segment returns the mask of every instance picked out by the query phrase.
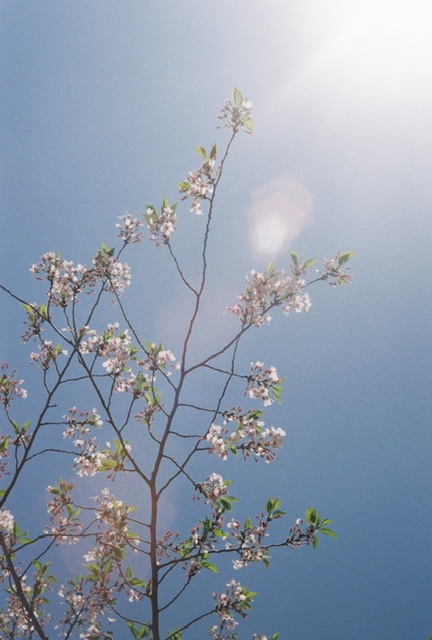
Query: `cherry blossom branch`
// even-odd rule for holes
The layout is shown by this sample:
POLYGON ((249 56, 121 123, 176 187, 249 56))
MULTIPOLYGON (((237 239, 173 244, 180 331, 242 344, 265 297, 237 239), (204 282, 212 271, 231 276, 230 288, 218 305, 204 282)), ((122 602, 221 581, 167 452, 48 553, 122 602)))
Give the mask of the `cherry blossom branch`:
POLYGON ((41 640, 49 640, 48 636, 45 633, 33 608, 29 602, 23 589, 21 580, 16 571, 14 563, 3 535, 0 530, 0 545, 7 564, 8 570, 12 579, 14 588, 16 593, 19 597, 20 602, 25 611, 26 616, 33 626, 36 632, 41 640))

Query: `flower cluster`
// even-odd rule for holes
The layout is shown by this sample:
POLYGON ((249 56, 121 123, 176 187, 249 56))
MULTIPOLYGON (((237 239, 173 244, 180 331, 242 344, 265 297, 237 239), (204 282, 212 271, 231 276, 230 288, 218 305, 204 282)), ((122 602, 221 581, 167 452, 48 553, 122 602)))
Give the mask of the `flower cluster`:
POLYGON ((25 398, 27 397, 27 391, 20 386, 24 381, 15 379, 16 370, 13 370, 11 374, 7 372, 8 367, 7 363, 2 363, 0 370, 0 403, 3 404, 4 409, 8 409, 13 400, 18 397, 25 398))
POLYGON ((323 275, 323 279, 327 280, 331 286, 336 286, 342 284, 349 284, 353 277, 348 273, 349 267, 341 271, 341 267, 352 258, 352 252, 346 252, 341 254, 340 254, 335 258, 325 259, 324 265, 325 271, 323 275))
POLYGON ((208 478, 197 486, 198 491, 205 497, 205 503, 217 503, 220 499, 223 496, 227 493, 227 489, 231 481, 225 481, 221 475, 214 473, 212 473, 208 478))
POLYGON ((122 223, 117 223, 116 226, 119 230, 118 235, 124 242, 125 244, 136 243, 140 243, 143 237, 143 233, 139 230, 143 225, 138 219, 133 217, 128 213, 127 213, 122 216, 118 218, 122 220, 122 223))
POLYGON ((136 353, 136 349, 131 345, 131 340, 127 330, 120 332, 119 323, 113 323, 107 325, 107 330, 100 335, 94 330, 86 329, 87 340, 83 340, 80 345, 80 352, 83 354, 89 354, 93 353, 100 357, 105 358, 103 366, 108 374, 112 375, 116 375, 124 370, 129 359, 136 353))
POLYGON ((253 526, 248 519, 243 528, 238 520, 234 519, 227 523, 227 527, 230 532, 232 541, 226 544, 226 549, 232 549, 234 541, 241 558, 233 561, 233 568, 237 570, 247 566, 253 562, 267 562, 269 557, 267 548, 262 545, 262 540, 266 535, 267 525, 267 521, 262 518, 258 520, 258 524, 253 526))
POLYGON ((210 448, 209 452, 218 455, 221 459, 226 460, 228 456, 227 438, 226 437, 229 432, 229 430, 219 425, 211 424, 208 432, 205 437, 206 441, 210 444, 210 448))
POLYGON ((77 416, 77 411, 76 407, 72 407, 63 417, 66 421, 67 427, 63 434, 64 438, 74 438, 78 435, 86 435, 91 432, 91 427, 101 427, 103 423, 95 407, 92 412, 84 411, 80 412, 79 416, 77 416))
POLYGON ((235 409, 231 412, 227 412, 225 422, 237 422, 237 429, 230 433, 228 427, 212 424, 205 438, 210 445, 209 453, 214 453, 224 460, 227 458, 229 450, 234 453, 241 450, 245 459, 253 455, 257 458, 262 458, 268 463, 274 460, 276 456, 276 450, 282 447, 282 443, 286 433, 282 428, 274 427, 265 428, 265 423, 260 418, 262 413, 258 411, 250 411, 246 413, 242 413, 235 409))
POLYGON ((74 440, 74 445, 81 449, 80 455, 74 459, 74 468, 78 469, 76 474, 80 477, 87 476, 94 476, 102 467, 104 462, 108 457, 106 453, 99 450, 97 443, 94 438, 92 438, 87 440, 79 439, 74 440))
POLYGON ((48 295, 51 302, 56 306, 66 307, 71 302, 76 300, 77 294, 87 288, 92 291, 97 281, 96 273, 84 265, 78 264, 76 267, 72 261, 68 261, 60 257, 59 253, 47 252, 41 256, 39 263, 33 264, 30 270, 38 280, 46 279, 50 284, 50 289, 48 295))
POLYGON ((298 313, 309 310, 311 302, 308 294, 300 292, 305 285, 304 281, 295 275, 291 276, 282 271, 278 273, 271 264, 264 274, 252 269, 250 276, 246 278, 247 287, 245 292, 236 297, 241 302, 232 307, 226 308, 239 317, 243 325, 260 327, 264 324, 268 324, 272 319, 268 314, 269 310, 275 306, 284 305, 283 311, 286 316, 293 310, 298 313))
POLYGON ((98 470, 109 472, 106 478, 113 480, 116 474, 120 471, 128 472, 125 466, 127 461, 129 460, 129 455, 132 450, 132 448, 130 444, 115 438, 114 444, 114 448, 111 447, 111 443, 107 441, 107 449, 100 452, 103 457, 98 467, 98 470))
POLYGON ((131 282, 131 275, 129 266, 125 263, 120 262, 113 256, 113 250, 103 247, 93 259, 94 268, 94 272, 96 276, 105 282, 104 287, 106 291, 120 295, 131 282))
POLYGON ((130 392, 133 394, 134 398, 145 397, 152 391, 152 381, 150 376, 142 372, 134 373, 131 369, 127 369, 123 377, 117 376, 115 380, 114 390, 118 393, 126 392, 130 392))
POLYGON ((102 490, 102 497, 98 497, 94 498, 98 504, 96 515, 99 527, 94 548, 84 555, 85 562, 91 562, 107 558, 114 552, 118 554, 132 539, 137 545, 137 539, 134 534, 130 535, 128 523, 128 519, 129 515, 134 509, 118 499, 106 488, 102 490))
POLYGON ((282 389, 281 390, 280 383, 284 381, 279 376, 274 366, 264 369, 264 363, 258 361, 251 364, 251 368, 252 374, 248 377, 248 381, 246 393, 250 398, 257 398, 262 400, 264 406, 268 406, 274 403, 275 399, 279 400, 282 389))
POLYGON ((50 252, 43 254, 39 263, 33 264, 30 270, 38 280, 46 279, 50 284, 48 295, 50 302, 56 306, 65 307, 72 302, 77 302, 77 294, 86 290, 90 294, 100 280, 105 281, 105 290, 119 294, 130 284, 131 279, 130 270, 127 264, 120 263, 113 255, 113 250, 104 246, 92 260, 94 267, 89 269, 86 265, 79 264, 75 267, 73 262, 62 259, 58 253, 50 252))
POLYGON ((176 220, 177 220, 175 212, 177 206, 175 205, 170 206, 166 198, 165 197, 159 214, 154 206, 148 206, 144 215, 145 220, 148 228, 151 233, 150 240, 156 243, 156 246, 167 243, 175 230, 176 220))
POLYGON ((14 524, 14 517, 8 509, 0 509, 0 532, 12 532, 14 524))
POLYGON ((235 87, 232 92, 231 99, 227 99, 222 109, 218 119, 222 121, 221 127, 230 128, 235 134, 242 129, 249 133, 252 133, 253 126, 252 119, 252 104, 249 100, 244 99, 240 91, 235 87))
POLYGON ((198 215, 203 215, 201 203, 202 199, 207 199, 213 193, 215 183, 217 176, 213 174, 217 151, 216 144, 211 149, 209 156, 203 147, 195 148, 203 159, 203 163, 195 172, 191 171, 188 174, 187 180, 177 184, 182 195, 182 200, 192 197, 192 202, 190 207, 190 211, 198 215))
POLYGON ((51 495, 47 510, 50 517, 50 526, 45 529, 45 533, 53 535, 57 543, 64 544, 73 544, 78 542, 78 535, 82 529, 82 524, 79 515, 81 510, 73 505, 71 494, 73 487, 73 483, 68 483, 61 479, 58 486, 48 486, 47 490, 51 495))
POLYGON ((253 597, 257 594, 250 592, 238 582, 233 579, 226 584, 226 592, 221 594, 214 592, 213 597, 216 603, 215 608, 215 612, 219 615, 220 621, 220 626, 214 625, 209 628, 209 636, 215 640, 223 638, 227 640, 236 638, 237 634, 220 636, 220 631, 233 631, 238 624, 233 615, 235 612, 245 619, 247 616, 247 611, 250 610, 253 597))
POLYGON ((47 370, 51 365, 53 363, 55 363, 60 355, 68 355, 68 351, 62 348, 60 344, 54 345, 51 341, 43 340, 39 346, 39 352, 32 352, 30 355, 30 359, 32 364, 39 365, 43 370, 47 370))
MULTIPOLYGON (((174 355, 171 351, 164 348, 163 344, 158 344, 146 341, 145 345, 147 357, 144 359, 139 361, 138 364, 146 370, 154 372, 158 370, 163 370, 164 372, 170 363, 175 363, 173 368, 178 369, 180 365, 176 363, 176 359, 174 355)), ((165 373, 168 376, 172 374, 169 371, 165 373)))

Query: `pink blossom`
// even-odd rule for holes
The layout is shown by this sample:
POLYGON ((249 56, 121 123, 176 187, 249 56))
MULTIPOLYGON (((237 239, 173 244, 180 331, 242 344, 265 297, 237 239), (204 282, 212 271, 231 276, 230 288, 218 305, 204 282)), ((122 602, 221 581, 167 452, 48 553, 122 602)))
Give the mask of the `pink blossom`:
POLYGON ((263 401, 264 406, 268 406, 274 403, 275 397, 278 399, 281 393, 280 383, 284 381, 280 379, 274 366, 264 369, 264 363, 257 361, 259 362, 251 363, 251 369, 252 373, 248 378, 248 383, 246 393, 250 398, 257 398, 263 401))
POLYGON ((226 422, 237 422, 237 429, 230 433, 228 428, 212 424, 204 439, 211 445, 209 452, 214 453, 224 460, 228 457, 228 453, 234 449, 240 450, 245 458, 251 457, 262 458, 268 463, 274 460, 276 456, 276 450, 282 447, 282 443, 286 433, 282 428, 276 427, 265 428, 265 422, 259 419, 261 412, 250 412, 242 413, 241 408, 235 408, 231 411, 226 413, 226 422))
POLYGON ((39 346, 39 352, 31 352, 30 357, 31 363, 38 365, 44 370, 46 370, 50 367, 53 362, 56 362, 60 355, 68 356, 68 352, 66 349, 62 349, 60 344, 54 345, 50 340, 43 340, 39 346))
POLYGON ((12 532, 14 524, 14 517, 8 509, 1 509, 0 512, 0 531, 7 532, 12 532))
POLYGON ((227 488, 229 484, 229 481, 224 481, 222 476, 213 472, 207 479, 198 485, 198 489, 201 494, 205 496, 206 500, 205 501, 206 503, 213 502, 217 502, 219 498, 227 493, 227 488))
POLYGON ((167 243, 174 232, 176 223, 175 204, 171 207, 165 200, 160 212, 159 214, 154 206, 149 206, 144 214, 144 218, 151 233, 150 240, 156 243, 156 246, 167 243))
MULTIPOLYGON (((216 147, 213 147, 210 158, 206 156, 204 161, 198 169, 194 172, 190 171, 186 180, 178 184, 179 189, 182 194, 182 200, 189 198, 193 199, 190 206, 190 211, 198 215, 203 215, 201 200, 205 199, 209 199, 214 190, 214 186, 217 174, 213 175, 213 171, 216 157, 216 147)), ((204 154, 204 149, 201 153, 204 154)))
POLYGON ((232 93, 231 99, 227 99, 218 118, 222 122, 221 127, 230 128, 235 134, 242 129, 249 133, 252 133, 252 102, 244 98, 236 87, 232 93))
POLYGON ((7 363, 2 363, 0 370, 0 401, 3 405, 4 409, 8 409, 13 400, 18 397, 27 398, 27 390, 21 387, 23 380, 15 380, 16 369, 9 374, 7 371, 8 367, 7 363))
POLYGON ((73 438, 77 436, 77 434, 86 435, 91 432, 91 427, 101 427, 103 423, 95 407, 92 412, 86 411, 82 411, 76 418, 77 410, 75 406, 69 410, 69 414, 64 415, 63 417, 66 421, 67 427, 63 434, 64 438, 73 438))
POLYGON ((75 267, 73 262, 61 258, 59 254, 52 252, 47 252, 41 256, 40 262, 31 266, 30 270, 38 280, 46 279, 50 284, 50 290, 47 292, 51 302, 56 306, 66 307, 71 302, 76 300, 77 294, 87 288, 90 293, 93 290, 98 278, 98 274, 84 265, 79 264, 75 267))
POLYGON ((87 340, 81 341, 80 348, 80 352, 84 354, 88 354, 95 353, 98 357, 106 358, 102 365, 108 374, 117 374, 124 370, 128 361, 134 350, 131 344, 131 340, 127 330, 121 331, 118 323, 107 325, 107 330, 100 335, 94 330, 86 329, 87 340))
POLYGON ((127 244, 130 243, 138 243, 142 241, 143 233, 139 229, 144 225, 138 219, 131 216, 131 215, 127 213, 120 217, 123 223, 117 223, 116 226, 119 230, 118 236, 127 244))
POLYGON ((84 440, 80 439, 76 439, 73 444, 82 450, 80 455, 74 459, 74 467, 78 469, 77 474, 79 477, 88 476, 94 476, 101 468, 108 455, 98 450, 98 446, 95 439, 84 440))
POLYGON ((239 317, 243 325, 260 327, 264 324, 268 323, 272 320, 268 313, 272 308, 284 304, 284 312, 286 316, 293 307, 298 312, 310 309, 311 303, 309 295, 300 292, 306 283, 295 274, 291 276, 282 271, 277 271, 271 265, 264 274, 252 269, 250 276, 246 278, 247 287, 244 293, 238 295, 237 298, 240 302, 233 307, 226 308, 239 317))
POLYGON ((131 275, 129 266, 118 261, 110 252, 104 251, 99 251, 96 257, 93 259, 94 269, 99 278, 105 280, 104 289, 110 292, 121 294, 127 286, 129 286, 131 282, 131 275))

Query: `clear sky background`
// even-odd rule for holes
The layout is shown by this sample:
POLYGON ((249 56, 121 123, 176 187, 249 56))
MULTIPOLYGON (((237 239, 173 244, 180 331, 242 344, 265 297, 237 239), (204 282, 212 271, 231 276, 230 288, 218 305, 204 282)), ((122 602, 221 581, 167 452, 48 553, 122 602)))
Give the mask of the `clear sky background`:
MULTIPOLYGON (((283 405, 271 412, 271 422, 287 429, 286 445, 274 465, 254 465, 237 481, 252 496, 281 495, 290 519, 296 519, 309 504, 334 520, 339 541, 323 540, 318 551, 302 550, 278 556, 270 572, 252 570, 241 579, 259 592, 253 616, 240 630, 240 638, 248 638, 253 631, 281 632, 283 640, 425 640, 432 631, 431 600, 431 315, 430 265, 432 244, 432 8, 430 2, 324 0, 115 2, 111 0, 38 1, 0 1, 1 129, 1 280, 28 301, 39 300, 42 292, 27 271, 43 252, 53 250, 76 262, 88 262, 102 242, 113 243, 115 219, 126 211, 137 214, 166 195, 177 200, 175 185, 200 163, 193 146, 217 141, 216 115, 234 84, 254 103, 255 133, 241 137, 231 156, 220 197, 210 254, 214 260, 210 278, 215 302, 222 311, 243 288, 243 277, 254 267, 262 269, 271 258, 284 267, 291 249, 306 257, 329 257, 341 250, 355 250, 352 286, 335 290, 322 286, 310 291, 314 305, 307 315, 279 319, 250 336, 244 354, 245 362, 258 359, 274 365, 286 379, 283 405)), ((137 316, 148 313, 149 338, 175 342, 174 332, 181 302, 163 270, 160 290, 151 277, 164 265, 153 246, 144 247, 145 257, 135 257, 133 277, 144 282, 145 299, 126 298, 137 316), (147 297, 160 309, 153 324, 147 297)), ((2 298, 1 359, 25 368, 29 350, 18 342, 22 327, 15 307, 2 298)), ((193 249, 193 226, 185 205, 185 251, 193 249)), ((208 314, 208 338, 218 336, 219 318, 208 314)))

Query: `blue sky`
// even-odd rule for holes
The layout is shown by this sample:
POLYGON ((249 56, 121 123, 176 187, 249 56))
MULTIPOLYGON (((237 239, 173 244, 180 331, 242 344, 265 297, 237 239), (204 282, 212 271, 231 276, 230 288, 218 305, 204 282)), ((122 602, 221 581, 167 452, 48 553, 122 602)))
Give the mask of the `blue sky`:
MULTIPOLYGON (((429 268, 432 238, 430 169, 432 158, 432 48, 427 28, 432 16, 428 2, 247 1, 59 2, 0 2, 1 42, 1 281, 30 302, 42 294, 27 271, 44 251, 53 250, 77 262, 88 262, 101 242, 113 242, 115 219, 126 211, 137 214, 166 193, 170 200, 178 198, 175 185, 199 164, 193 145, 209 146, 222 135, 215 130, 216 113, 235 84, 254 102, 255 134, 241 137, 232 153, 220 196, 212 243, 211 292, 220 310, 232 302, 250 268, 263 268, 270 259, 286 266, 291 249, 305 256, 329 257, 341 250, 354 250, 352 286, 334 290, 322 287, 311 290, 313 305, 308 315, 279 320, 249 336, 242 355, 246 362, 258 359, 274 365, 286 379, 283 406, 272 409, 271 421, 287 429, 286 445, 275 464, 250 467, 236 479, 245 494, 282 495, 285 509, 295 519, 309 504, 334 519, 339 541, 324 540, 317 552, 300 551, 278 557, 270 572, 251 570, 244 580, 259 593, 253 615, 239 635, 246 639, 255 630, 303 640, 319 635, 324 640, 424 640, 431 631, 430 459, 431 451, 431 304, 429 268)), ((144 284, 147 313, 158 308, 154 322, 148 318, 150 339, 172 339, 181 301, 154 246, 129 261, 144 284), (155 275, 161 275, 162 288, 155 290, 155 275)), ((15 306, 2 298, 1 359, 26 368, 27 351, 19 342, 21 327, 15 306)), ((184 253, 191 251, 199 219, 192 219, 184 206, 184 253)), ((138 319, 144 303, 129 296, 128 301, 138 319)), ((218 334, 218 324, 209 313, 210 337, 218 334)))

